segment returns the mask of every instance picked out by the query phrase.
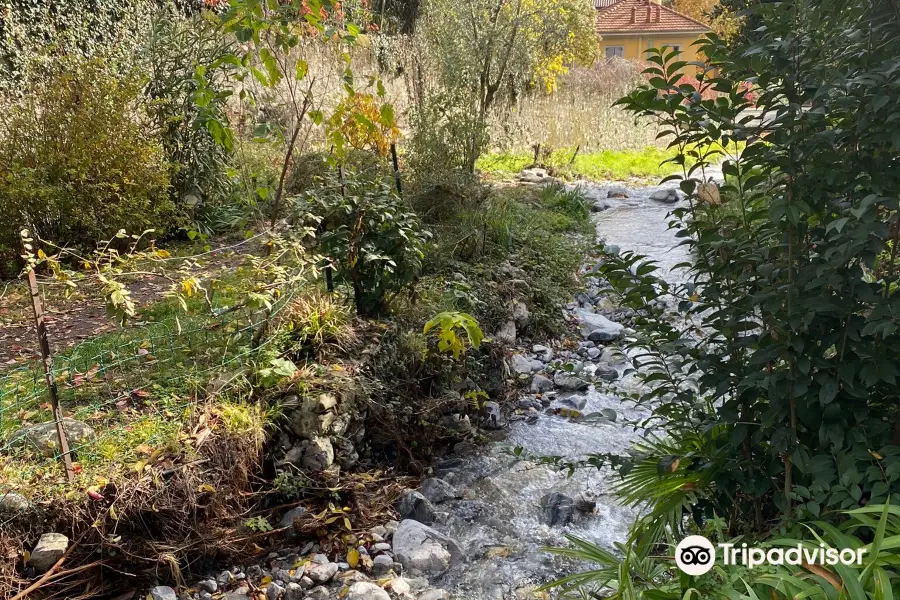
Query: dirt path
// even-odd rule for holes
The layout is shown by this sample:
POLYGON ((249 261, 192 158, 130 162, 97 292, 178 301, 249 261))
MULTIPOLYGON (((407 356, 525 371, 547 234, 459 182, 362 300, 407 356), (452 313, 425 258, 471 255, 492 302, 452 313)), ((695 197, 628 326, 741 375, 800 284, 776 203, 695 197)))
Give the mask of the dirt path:
MULTIPOLYGON (((84 283, 76 294, 66 299, 60 286, 43 285, 42 290, 51 348, 56 353, 67 350, 82 341, 117 328, 117 324, 109 318, 101 291, 84 283)), ((22 280, 0 283, 0 366, 0 370, 38 358, 38 345, 33 319, 33 312, 27 286, 22 280)), ((243 262, 246 255, 259 251, 259 245, 253 244, 242 248, 236 253, 231 245, 205 254, 201 280, 213 279, 243 262)), ((138 311, 160 300, 172 284, 163 277, 142 276, 133 278, 127 285, 138 311)), ((139 320, 132 326, 140 326, 139 320)))

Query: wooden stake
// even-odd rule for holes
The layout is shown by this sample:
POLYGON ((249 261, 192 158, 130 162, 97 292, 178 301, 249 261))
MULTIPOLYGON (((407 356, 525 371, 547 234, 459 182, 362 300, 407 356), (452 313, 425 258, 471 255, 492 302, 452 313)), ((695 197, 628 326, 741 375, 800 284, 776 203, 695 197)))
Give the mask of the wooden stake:
POLYGON ((396 144, 392 142, 390 146, 391 153, 393 166, 395 183, 398 194, 402 199, 402 189, 400 173, 399 167, 398 156, 396 148, 396 144))
POLYGON ((63 424, 63 414, 60 406, 57 387, 53 371, 53 360, 49 342, 40 292, 33 268, 28 268, 28 281, 32 300, 36 329, 42 360, 44 372, 48 388, 53 415, 55 422, 66 472, 69 483, 74 483, 74 472, 71 454, 66 433, 63 424))

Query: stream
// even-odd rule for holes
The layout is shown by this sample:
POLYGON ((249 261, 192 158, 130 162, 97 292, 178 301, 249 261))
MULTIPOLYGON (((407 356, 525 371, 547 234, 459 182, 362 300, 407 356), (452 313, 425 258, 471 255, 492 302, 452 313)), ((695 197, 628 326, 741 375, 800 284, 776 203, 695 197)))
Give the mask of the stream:
MULTIPOLYGON (((634 376, 624 376, 611 383, 593 384, 586 392, 570 393, 560 392, 546 409, 511 422, 506 437, 470 456, 438 463, 436 475, 454 485, 464 497, 442 504, 438 529, 458 541, 466 558, 435 583, 449 591, 453 597, 468 600, 532 599, 534 587, 570 573, 578 566, 544 551, 543 547, 566 545, 564 534, 571 534, 612 550, 614 542, 626 540, 628 529, 636 516, 633 510, 617 503, 612 491, 618 476, 606 470, 580 469, 572 476, 548 465, 515 457, 510 450, 520 446, 528 454, 577 458, 590 453, 624 452, 639 434, 627 423, 647 415, 619 398, 639 388, 634 376), (541 499, 554 491, 576 500, 576 504, 597 503, 592 511, 575 511, 571 523, 550 525, 541 499), (614 411, 617 419, 578 420, 547 413, 558 407, 576 407, 585 415, 614 411)), ((598 240, 652 257, 669 273, 674 265, 687 259, 687 254, 668 227, 667 214, 675 205, 650 199, 651 194, 666 187, 627 189, 628 197, 607 199, 608 209, 594 215, 598 240)), ((593 184, 584 190, 592 201, 606 199, 608 187, 593 184)), ((535 393, 524 393, 523 401, 535 400, 535 393)), ((615 365, 620 376, 625 365, 615 365)))

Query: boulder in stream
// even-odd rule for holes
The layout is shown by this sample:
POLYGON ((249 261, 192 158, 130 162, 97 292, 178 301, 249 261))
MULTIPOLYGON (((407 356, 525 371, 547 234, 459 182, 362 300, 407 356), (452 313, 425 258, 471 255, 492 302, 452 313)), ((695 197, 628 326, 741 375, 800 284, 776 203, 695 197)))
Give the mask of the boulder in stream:
POLYGON ((554 377, 554 383, 563 390, 574 391, 582 391, 588 389, 589 383, 570 373, 559 371, 554 377))
POLYGON ((407 519, 402 521, 394 534, 393 541, 393 546, 397 561, 402 565, 406 574, 414 576, 434 576, 445 572, 451 565, 462 561, 463 555, 461 548, 456 541, 417 521, 407 519))
POLYGON ((532 380, 530 390, 534 393, 538 393, 550 390, 553 388, 553 381, 546 377, 541 375, 535 375, 532 380))
POLYGON ((420 492, 413 490, 406 490, 401 497, 396 506, 397 511, 403 519, 412 519, 421 523, 432 525, 435 519, 435 511, 430 501, 420 492))
POLYGON ((504 427, 505 423, 502 417, 502 412, 499 404, 493 401, 489 401, 484 403, 482 410, 483 420, 483 428, 490 430, 496 430, 504 427))
POLYGON ((419 490, 424 497, 429 501, 433 503, 438 504, 461 497, 454 487, 443 479, 432 477, 424 480, 420 485, 419 490))
POLYGON ((595 372, 595 376, 603 380, 608 381, 616 381, 619 377, 618 371, 615 368, 608 365, 601 364, 597 366, 595 372))
POLYGON ((551 492, 541 498, 540 503, 545 521, 552 526, 564 526, 570 523, 574 520, 575 512, 575 501, 570 497, 558 492, 551 492))
POLYGON ((661 189, 650 194, 649 199, 656 201, 671 204, 678 202, 681 198, 679 192, 674 189, 661 189))

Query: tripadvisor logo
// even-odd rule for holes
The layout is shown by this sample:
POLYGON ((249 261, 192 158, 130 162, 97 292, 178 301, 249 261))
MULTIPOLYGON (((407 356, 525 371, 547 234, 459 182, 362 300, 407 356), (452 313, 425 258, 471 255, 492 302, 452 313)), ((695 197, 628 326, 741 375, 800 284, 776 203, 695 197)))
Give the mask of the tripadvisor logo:
MULTIPOLYGON (((792 547, 767 549, 751 547, 744 543, 739 546, 731 543, 718 543, 722 565, 741 565, 752 568, 765 564, 770 565, 799 565, 804 564, 834 566, 838 564, 849 565, 861 565, 866 549, 855 549, 849 548, 839 549, 827 547, 823 544, 812 546, 800 544, 792 547)), ((680 541, 675 550, 675 561, 680 570, 689 575, 701 575, 710 571, 716 562, 717 548, 704 536, 691 535, 680 541)))

